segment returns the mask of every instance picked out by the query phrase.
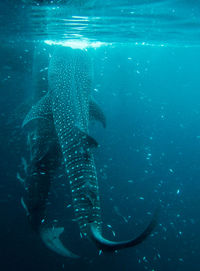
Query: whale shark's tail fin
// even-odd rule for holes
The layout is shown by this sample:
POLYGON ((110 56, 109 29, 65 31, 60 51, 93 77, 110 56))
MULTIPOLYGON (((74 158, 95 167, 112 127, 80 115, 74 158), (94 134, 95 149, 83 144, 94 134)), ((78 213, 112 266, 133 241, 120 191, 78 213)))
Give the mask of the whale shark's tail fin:
POLYGON ((108 251, 112 252, 113 251, 127 248, 135 246, 141 243, 151 234, 157 223, 157 218, 159 209, 157 209, 151 221, 144 231, 137 237, 136 238, 124 241, 116 242, 118 241, 111 241, 103 237, 101 233, 92 222, 90 225, 89 232, 91 240, 94 241, 94 242, 98 248, 104 251, 108 251))
POLYGON ((62 233, 63 233, 64 229, 63 227, 54 227, 50 228, 44 228, 40 230, 40 236, 45 245, 51 250, 65 257, 75 258, 79 258, 79 256, 75 254, 66 248, 63 244, 59 238, 62 233))

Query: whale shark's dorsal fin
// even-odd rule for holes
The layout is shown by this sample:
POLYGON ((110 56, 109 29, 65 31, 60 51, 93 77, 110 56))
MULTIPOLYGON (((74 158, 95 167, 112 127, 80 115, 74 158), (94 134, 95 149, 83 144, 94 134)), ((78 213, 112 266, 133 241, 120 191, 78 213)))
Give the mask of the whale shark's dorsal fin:
POLYGON ((85 149, 90 149, 95 148, 99 146, 98 142, 91 136, 87 134, 87 133, 83 131, 76 125, 73 130, 74 132, 74 140, 78 142, 76 143, 80 143, 78 144, 85 149))
POLYGON ((43 119, 48 120, 52 120, 52 115, 51 104, 50 100, 49 93, 48 93, 40 99, 37 104, 32 107, 26 116, 23 122, 22 127, 23 127, 33 120, 40 118, 43 119))
POLYGON ((45 228, 40 231, 40 235, 42 240, 47 247, 51 250, 65 257, 75 258, 79 258, 79 256, 75 254, 65 247, 59 238, 62 233, 63 233, 64 229, 63 227, 54 227, 50 228, 45 228))
POLYGON ((106 118, 102 110, 99 106, 94 100, 90 100, 89 105, 89 112, 90 120, 93 120, 94 119, 101 122, 104 128, 106 128, 106 118))

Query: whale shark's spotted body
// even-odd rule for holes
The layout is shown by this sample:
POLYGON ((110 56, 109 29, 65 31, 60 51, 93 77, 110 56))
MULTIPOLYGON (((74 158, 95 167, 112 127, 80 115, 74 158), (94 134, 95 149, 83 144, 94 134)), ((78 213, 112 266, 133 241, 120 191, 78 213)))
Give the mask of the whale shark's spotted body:
MULTIPOLYGON (((48 91, 30 111, 24 120, 23 127, 35 120, 40 123, 39 118, 44 122, 48 122, 48 126, 44 125, 44 132, 48 134, 48 128, 49 126, 49 134, 46 138, 52 138, 44 146, 39 142, 45 137, 40 137, 36 140, 37 152, 43 154, 42 158, 46 157, 46 167, 50 170, 52 161, 56 164, 56 156, 50 162, 47 158, 52 152, 52 146, 60 145, 55 155, 59 156, 59 148, 64 161, 66 173, 70 184, 75 215, 76 219, 79 224, 81 233, 94 241, 100 249, 109 250, 115 250, 133 246, 143 241, 150 233, 155 225, 155 217, 146 229, 138 238, 122 242, 110 242, 101 235, 102 222, 101 215, 99 192, 96 170, 92 149, 98 146, 98 142, 89 135, 88 127, 90 118, 94 118, 102 123, 105 128, 106 122, 103 113, 96 103, 91 99, 92 79, 92 67, 90 59, 86 51, 64 47, 58 47, 55 51, 50 61, 48 69, 48 91)), ((38 229, 44 242, 52 249, 65 256, 75 257, 69 251, 65 250, 59 242, 58 237, 62 230, 55 232, 56 238, 49 229, 46 229, 38 220, 38 229)), ((31 216, 36 215, 30 212, 33 199, 29 197, 25 204, 31 216)), ((41 194, 41 188, 38 197, 39 201, 38 206, 43 202, 47 194, 44 188, 45 195, 41 194)), ((39 187, 46 184, 41 182, 40 175, 36 174, 38 176, 36 183, 40 183, 39 187)), ((43 134, 41 123, 39 126, 39 134, 43 134)), ((29 186, 29 195, 32 195, 31 190, 35 186, 29 186)), ((37 155, 38 161, 32 161, 32 163, 41 163, 37 155)), ((37 199, 37 189, 34 188, 34 193, 37 199)), ((29 178, 31 181, 34 176, 29 178)), ((37 212, 41 211, 39 207, 37 212)), ((38 217, 41 219, 41 213, 38 217)), ((42 210, 44 211, 44 205, 42 210)))
POLYGON ((55 52, 56 57, 52 58, 49 68, 49 79, 51 100, 54 122, 61 147, 66 167, 66 171, 70 182, 75 215, 79 224, 82 233, 86 233, 88 221, 93 222, 100 226, 101 222, 100 211, 100 204, 96 171, 93 154, 92 153, 91 148, 97 145, 96 141, 88 135, 89 113, 89 104, 91 99, 92 75, 90 59, 88 57, 87 53, 81 50, 75 50, 68 48, 63 48, 55 52))

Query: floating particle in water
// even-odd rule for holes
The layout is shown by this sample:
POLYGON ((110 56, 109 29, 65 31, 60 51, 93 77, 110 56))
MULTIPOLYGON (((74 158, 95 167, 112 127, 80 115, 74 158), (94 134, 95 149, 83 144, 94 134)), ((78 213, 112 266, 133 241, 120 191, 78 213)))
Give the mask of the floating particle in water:
POLYGON ((61 178, 65 175, 63 174, 61 174, 57 177, 60 178, 61 178))
POLYGON ((25 173, 27 173, 28 169, 28 164, 25 158, 23 156, 21 159, 23 168, 25 173))
POLYGON ((167 232, 167 228, 163 226, 163 231, 167 232))
POLYGON ((190 220, 191 224, 195 224, 195 221, 192 217, 190 220))
POLYGON ((179 193, 180 195, 180 190, 178 188, 176 192, 178 196, 179 193))
POLYGON ((147 263, 148 261, 146 257, 144 255, 143 260, 143 261, 147 263))
POLYGON ((133 180, 128 180, 128 183, 133 183, 133 180))
POLYGON ((169 171, 170 173, 174 173, 173 169, 170 168, 169 171))
POLYGON ((22 178, 18 172, 17 173, 17 178, 21 184, 24 184, 25 182, 23 178, 22 178))
POLYGON ((160 117, 162 118, 160 119, 165 119, 165 115, 162 114, 160 117))
POLYGON ((139 197, 140 200, 144 200, 144 197, 139 197))
POLYGON ((150 159, 152 155, 151 153, 148 153, 146 159, 146 160, 150 160, 150 159))
POLYGON ((116 234, 112 229, 112 233, 115 238, 116 234))
POLYGON ((103 173, 102 178, 103 180, 107 180, 108 178, 106 173, 103 173))

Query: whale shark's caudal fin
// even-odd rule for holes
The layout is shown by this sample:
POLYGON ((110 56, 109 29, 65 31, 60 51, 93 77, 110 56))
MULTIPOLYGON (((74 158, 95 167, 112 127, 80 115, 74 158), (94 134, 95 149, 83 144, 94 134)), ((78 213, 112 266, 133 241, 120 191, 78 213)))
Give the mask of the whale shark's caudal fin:
POLYGON ((64 229, 63 227, 54 227, 50 228, 45 228, 40 231, 40 235, 42 240, 47 247, 51 250, 65 257, 75 258, 79 258, 79 256, 75 254, 65 247, 59 238, 62 233, 63 233, 64 229))
MULTIPOLYGON (((40 232, 40 236, 45 245, 51 250, 65 257, 75 258, 79 258, 79 256, 73 253, 65 247, 59 238, 62 233, 63 233, 64 229, 63 227, 54 227, 50 228, 43 228, 38 232, 40 232)), ((22 197, 21 199, 21 203, 26 212, 27 216, 30 215, 27 207, 22 197)))
POLYGON ((111 241, 103 237, 102 235, 93 223, 90 224, 90 236, 91 240, 95 243, 97 247, 103 251, 111 251, 120 250, 126 248, 132 247, 137 245, 143 242, 151 233, 156 225, 158 211, 156 211, 151 221, 145 230, 137 237, 136 238, 124 241, 118 241, 120 242, 115 241, 111 241))

